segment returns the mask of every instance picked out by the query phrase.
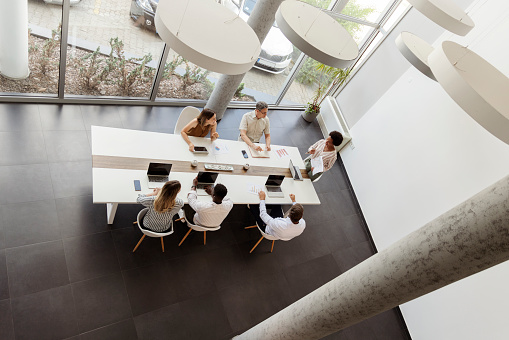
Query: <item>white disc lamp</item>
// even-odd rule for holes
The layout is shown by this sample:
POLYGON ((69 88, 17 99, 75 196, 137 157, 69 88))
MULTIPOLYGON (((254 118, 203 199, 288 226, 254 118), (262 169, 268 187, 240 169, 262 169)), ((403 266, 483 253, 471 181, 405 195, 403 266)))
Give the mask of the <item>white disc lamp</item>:
POLYGON ((261 49, 258 37, 247 23, 231 11, 212 0, 160 0, 155 16, 155 26, 160 37, 169 47, 194 64, 211 71, 229 75, 241 74, 250 70, 259 56, 261 49))
POLYGON ((445 41, 428 56, 428 62, 433 73, 440 84, 455 102, 477 122, 497 138, 509 145, 509 78, 484 59, 467 48, 450 41, 445 41))
POLYGON ((458 6, 451 0, 407 0, 411 5, 428 18, 445 29, 460 36, 465 36, 475 25, 472 19, 458 6))
POLYGON ((319 9, 309 4, 293 0, 287 0, 282 3, 276 13, 276 21, 278 26, 285 36, 290 41, 305 54, 323 64, 337 68, 346 68, 356 59, 359 53, 357 44, 349 33, 333 18, 319 9))
POLYGON ((397 46, 399 50, 406 59, 417 69, 432 80, 436 80, 428 64, 427 60, 430 53, 434 50, 432 46, 425 41, 419 37, 409 32, 401 32, 398 36, 395 41, 397 46))

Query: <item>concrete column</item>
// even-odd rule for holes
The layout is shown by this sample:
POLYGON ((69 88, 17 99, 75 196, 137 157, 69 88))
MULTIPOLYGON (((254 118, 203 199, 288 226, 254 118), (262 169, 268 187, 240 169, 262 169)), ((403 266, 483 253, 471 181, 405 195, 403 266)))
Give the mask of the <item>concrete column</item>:
MULTIPOLYGON (((218 120, 222 118, 225 111, 235 92, 242 81, 245 74, 244 74, 229 76, 231 75, 222 75, 216 85, 205 107, 215 111, 218 120)), ((275 14, 283 0, 258 0, 247 22, 252 28, 258 37, 261 43, 263 42, 275 20, 275 14)))
POLYGON ((24 79, 29 76, 28 59, 28 5, 27 1, 20 0, 16 1, 2 1, 0 4, 0 10, 3 14, 0 23, 0 73, 5 76, 12 79, 24 79))
POLYGON ((375 255, 264 321, 233 339, 240 340, 250 339, 279 340, 318 339, 340 330, 387 310, 505 261, 509 259, 509 176, 491 186, 375 255))

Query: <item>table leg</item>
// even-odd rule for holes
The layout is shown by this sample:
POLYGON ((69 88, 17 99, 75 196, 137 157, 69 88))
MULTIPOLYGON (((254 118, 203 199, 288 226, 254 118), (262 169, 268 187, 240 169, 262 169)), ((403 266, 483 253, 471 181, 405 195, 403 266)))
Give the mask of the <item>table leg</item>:
POLYGON ((108 224, 113 224, 113 223, 118 205, 118 203, 107 203, 107 216, 108 224))

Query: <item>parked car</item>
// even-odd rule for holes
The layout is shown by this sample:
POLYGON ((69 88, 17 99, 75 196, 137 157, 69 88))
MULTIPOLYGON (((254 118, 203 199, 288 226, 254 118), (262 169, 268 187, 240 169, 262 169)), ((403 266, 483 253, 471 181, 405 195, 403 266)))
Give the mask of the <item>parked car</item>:
MULTIPOLYGON (((261 52, 257 61, 254 66, 254 67, 270 73, 280 73, 284 71, 290 63, 293 50, 293 45, 284 35, 277 26, 275 21, 261 46, 261 52)), ((247 21, 256 3, 256 0, 245 0, 240 16, 245 21, 247 21)), ((219 0, 223 5, 237 14, 239 11, 241 0, 219 0)))
POLYGON ((154 20, 155 14, 159 0, 132 0, 130 10, 130 14, 131 18, 135 21, 135 25, 139 27, 144 27, 151 30, 155 31, 154 20))

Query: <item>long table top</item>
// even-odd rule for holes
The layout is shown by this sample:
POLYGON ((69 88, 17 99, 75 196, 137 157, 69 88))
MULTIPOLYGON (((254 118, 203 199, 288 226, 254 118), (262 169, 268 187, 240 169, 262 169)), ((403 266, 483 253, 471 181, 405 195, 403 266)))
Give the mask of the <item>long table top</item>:
MULTIPOLYGON (((286 198, 267 198, 267 204, 288 204, 292 201, 287 197, 291 193, 295 194, 298 202, 302 204, 321 204, 311 181, 307 178, 302 181, 294 181, 291 177, 288 167, 290 159, 296 165, 304 169, 304 163, 297 147, 271 145, 270 158, 253 158, 248 150, 248 146, 243 142, 219 139, 213 142, 208 138, 189 137, 194 145, 207 147, 209 154, 195 154, 189 151, 187 143, 179 135, 96 126, 92 126, 93 186, 93 203, 135 203, 139 193, 147 193, 151 191, 148 187, 147 169, 150 162, 167 162, 173 164, 169 179, 181 181, 182 189, 178 196, 187 202, 187 194, 198 171, 204 171, 204 163, 229 164, 234 166, 234 172, 220 171, 216 183, 223 183, 228 189, 228 197, 238 204, 259 203, 259 197, 247 190, 256 185, 263 186, 269 174, 283 174, 287 176, 281 185, 286 198), (135 191, 133 181, 137 179, 141 182, 142 191, 135 191), (278 157, 276 153, 282 148, 289 154, 285 157, 278 157), (250 158, 245 159, 240 150, 246 150, 250 158), (198 167, 191 167, 192 160, 198 160, 198 167), (250 164, 249 170, 243 170, 243 164, 250 164), (215 152, 216 147, 223 151, 215 152), (220 153, 227 149, 227 153, 220 153)), ((199 200, 211 200, 210 196, 200 196, 199 200)), ((308 177, 303 169, 303 174, 308 177)))

